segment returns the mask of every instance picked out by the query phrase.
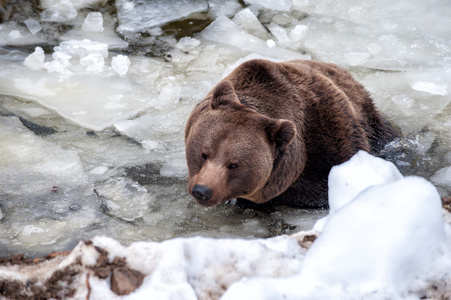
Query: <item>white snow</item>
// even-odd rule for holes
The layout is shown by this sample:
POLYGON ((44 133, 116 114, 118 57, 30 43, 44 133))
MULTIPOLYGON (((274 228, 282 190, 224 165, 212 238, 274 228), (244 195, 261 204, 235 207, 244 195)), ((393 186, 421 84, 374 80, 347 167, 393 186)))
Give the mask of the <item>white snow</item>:
POLYGON ((53 1, 55 0, 41 0, 41 7, 45 10, 41 14, 41 19, 44 21, 62 22, 71 20, 76 17, 78 13, 72 2, 69 0, 53 1))
POLYGON ((80 41, 76 40, 64 41, 58 46, 54 49, 56 53, 60 52, 74 57, 79 57, 81 58, 87 55, 95 53, 99 54, 104 58, 108 57, 108 44, 100 43, 86 39, 80 41))
POLYGON ((103 44, 108 44, 108 50, 123 49, 128 47, 128 43, 118 36, 115 30, 117 20, 108 14, 101 14, 97 12, 92 12, 88 14, 80 14, 74 21, 73 29, 69 30, 60 37, 60 40, 65 41, 78 40, 82 40, 86 39, 103 44))
POLYGON ((11 40, 14 40, 22 38, 22 36, 19 30, 13 30, 8 34, 10 35, 8 35, 11 40))
POLYGON ((80 9, 94 5, 103 1, 101 0, 40 0, 40 6, 43 10, 41 14, 41 18, 43 21, 58 22, 63 22, 72 20, 76 18, 80 9))
POLYGON ((80 59, 80 65, 84 67, 85 67, 85 71, 88 73, 99 74, 103 73, 105 64, 104 57, 99 53, 91 53, 81 58, 80 59))
MULTIPOLYGON (((257 294, 259 299, 402 299, 421 298, 431 294, 431 282, 451 281, 451 258, 450 237, 445 235, 444 229, 450 225, 443 222, 440 196, 434 186, 423 178, 415 177, 399 178, 399 174, 393 177, 393 165, 370 155, 359 153, 350 161, 335 167, 330 176, 332 188, 338 191, 343 189, 345 194, 356 194, 350 201, 331 211, 321 233, 305 256, 302 267, 296 276, 274 279, 261 278, 245 279, 231 286, 221 299, 235 299, 257 294), (363 169, 374 170, 369 172, 362 172, 363 169)), ((335 193, 329 198, 332 203, 336 202, 334 197, 335 193)), ((445 283, 444 294, 448 293, 445 283)))
POLYGON ((38 70, 44 68, 45 59, 45 55, 43 49, 40 47, 36 47, 34 52, 31 54, 25 59, 23 64, 28 68, 33 71, 37 71, 38 70))
POLYGON ((365 151, 360 151, 348 161, 337 167, 333 168, 330 173, 328 182, 329 188, 328 192, 329 198, 329 204, 331 213, 348 203, 357 196, 360 192, 371 186, 397 181, 403 177, 395 165, 380 158, 373 157, 365 151))
POLYGON ((121 76, 124 76, 128 71, 131 63, 128 57, 123 55, 118 55, 114 57, 113 57, 111 62, 111 66, 114 71, 121 76))

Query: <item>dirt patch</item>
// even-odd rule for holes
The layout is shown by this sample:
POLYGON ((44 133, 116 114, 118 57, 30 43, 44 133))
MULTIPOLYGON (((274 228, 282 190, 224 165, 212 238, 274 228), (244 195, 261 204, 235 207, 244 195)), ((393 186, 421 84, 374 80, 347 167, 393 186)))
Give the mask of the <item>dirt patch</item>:
POLYGON ((17 280, 6 280, 4 279, 0 280, 0 295, 8 299, 35 299, 39 300, 44 299, 64 299, 72 296, 75 294, 76 288, 72 285, 76 276, 80 275, 80 269, 73 265, 71 265, 63 269, 55 271, 51 277, 43 284, 39 281, 35 280, 28 280, 25 282, 17 280))
POLYGON ((23 266, 36 264, 58 257, 62 256, 66 256, 71 253, 69 252, 71 251, 67 251, 63 252, 53 252, 49 254, 42 258, 32 258, 26 257, 22 254, 12 255, 8 257, 0 257, 0 266, 5 266, 18 265, 23 266))
POLYGON ((52 253, 42 258, 30 258, 26 257, 22 254, 5 257, 0 258, 0 268, 12 272, 16 272, 18 276, 0 277, 0 296, 10 299, 65 299, 69 297, 74 297, 81 284, 86 285, 87 299, 89 299, 90 293, 89 279, 91 275, 107 280, 109 277, 111 281, 111 290, 119 295, 126 295, 136 290, 141 285, 145 275, 138 271, 129 268, 124 258, 116 257, 110 262, 108 256, 108 252, 101 248, 93 245, 91 241, 83 243, 88 247, 93 247, 99 254, 95 265, 83 265, 81 255, 70 261, 73 261, 63 268, 58 268, 71 252, 58 252, 52 253), (51 274, 47 279, 34 271, 44 268, 45 265, 49 266, 51 274))
POLYGON ((451 212, 451 197, 445 197, 447 198, 442 198, 442 205, 444 209, 445 209, 449 212, 451 212))

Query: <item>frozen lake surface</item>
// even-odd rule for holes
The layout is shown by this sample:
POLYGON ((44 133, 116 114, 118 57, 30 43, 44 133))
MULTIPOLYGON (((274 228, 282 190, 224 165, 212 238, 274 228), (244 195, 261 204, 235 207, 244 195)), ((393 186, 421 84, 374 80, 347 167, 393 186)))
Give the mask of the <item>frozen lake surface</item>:
POLYGON ((207 209, 198 207, 187 193, 183 135, 185 123, 193 106, 228 72, 245 60, 258 57, 274 60, 313 59, 336 63, 350 71, 371 93, 377 106, 402 134, 401 138, 388 145, 381 155, 394 163, 404 175, 420 175, 432 181, 443 198, 451 192, 451 24, 451 3, 445 0, 400 2, 382 1, 367 4, 351 0, 333 4, 329 1, 282 0, 275 6, 273 1, 212 1, 184 0, 183 5, 133 0, 119 0, 113 5, 93 0, 60 2, 48 0, 41 3, 42 10, 27 3, 2 17, 0 28, 0 254, 5 255, 22 252, 31 255, 71 249, 81 240, 86 240, 96 235, 107 235, 126 245, 136 241, 161 241, 177 237, 202 236, 224 238, 263 238, 310 229, 316 221, 329 212, 281 208, 271 213, 245 210, 229 204, 207 209))

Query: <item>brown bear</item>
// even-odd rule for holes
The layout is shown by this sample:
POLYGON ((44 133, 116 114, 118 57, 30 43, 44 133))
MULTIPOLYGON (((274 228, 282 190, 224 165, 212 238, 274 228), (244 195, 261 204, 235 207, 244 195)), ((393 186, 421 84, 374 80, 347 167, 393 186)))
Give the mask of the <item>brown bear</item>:
POLYGON ((368 92, 345 71, 332 64, 306 60, 299 60, 280 63, 263 60, 251 60, 242 64, 215 86, 193 110, 186 125, 185 135, 186 153, 189 175, 188 190, 201 206, 213 206, 237 198, 259 204, 266 203, 296 207, 327 208, 327 180, 330 169, 335 165, 343 163, 360 150, 371 151, 379 150, 396 135, 392 128, 375 108, 368 92))

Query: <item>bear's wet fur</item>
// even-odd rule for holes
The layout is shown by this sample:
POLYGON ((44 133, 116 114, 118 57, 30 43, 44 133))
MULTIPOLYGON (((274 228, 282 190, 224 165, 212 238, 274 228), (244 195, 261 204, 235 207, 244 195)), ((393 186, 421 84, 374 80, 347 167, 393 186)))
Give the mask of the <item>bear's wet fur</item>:
POLYGON ((189 174, 188 190, 202 206, 212 206, 237 198, 244 203, 248 202, 260 205, 285 205, 295 207, 314 208, 327 207, 327 178, 331 168, 346 161, 359 151, 377 152, 396 136, 395 131, 376 109, 368 92, 346 71, 328 63, 306 60, 298 60, 279 63, 262 60, 252 60, 243 63, 214 87, 193 110, 188 120, 185 132, 186 156, 189 174))

